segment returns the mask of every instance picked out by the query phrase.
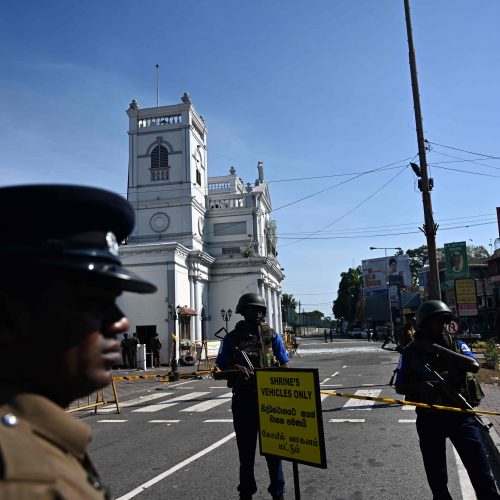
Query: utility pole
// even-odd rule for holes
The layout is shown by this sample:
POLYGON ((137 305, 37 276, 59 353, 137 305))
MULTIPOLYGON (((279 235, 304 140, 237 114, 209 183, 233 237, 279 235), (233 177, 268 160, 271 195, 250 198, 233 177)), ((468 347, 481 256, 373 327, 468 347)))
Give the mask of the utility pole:
POLYGON ((429 290, 430 298, 440 300, 441 296, 440 292, 439 271, 437 261, 435 235, 438 227, 435 223, 433 218, 431 198, 427 164, 426 159, 426 150, 423 131, 422 116, 420 104, 420 100, 415 53, 412 34, 409 0, 404 0, 405 14, 409 53, 409 59, 412 87, 417 138, 421 177, 421 187, 424 215, 424 224, 422 229, 427 239, 429 266, 429 290))

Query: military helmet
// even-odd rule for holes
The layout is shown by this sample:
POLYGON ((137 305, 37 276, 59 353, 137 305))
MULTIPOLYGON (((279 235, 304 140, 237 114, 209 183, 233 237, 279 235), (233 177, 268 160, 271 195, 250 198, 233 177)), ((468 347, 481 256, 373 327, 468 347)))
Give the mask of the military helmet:
POLYGON ((431 300, 424 303, 417 309, 416 314, 416 326, 420 327, 431 317, 437 315, 447 315, 452 316, 452 313, 448 306, 443 302, 439 300, 431 300))
POLYGON ((244 308, 247 306, 255 306, 260 307, 264 309, 264 314, 268 313, 267 312, 267 308, 266 303, 263 297, 256 293, 246 293, 241 296, 237 304, 235 312, 239 314, 243 314, 244 308))

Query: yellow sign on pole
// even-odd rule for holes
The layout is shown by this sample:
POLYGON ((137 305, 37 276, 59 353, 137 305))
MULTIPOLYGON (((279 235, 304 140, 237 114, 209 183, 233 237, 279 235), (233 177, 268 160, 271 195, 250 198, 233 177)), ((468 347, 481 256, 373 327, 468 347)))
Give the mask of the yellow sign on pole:
POLYGON ((256 369, 260 427, 259 440, 261 454, 276 456, 283 459, 318 467, 327 468, 326 459, 318 373, 318 369, 291 369, 271 368, 271 369, 256 369))

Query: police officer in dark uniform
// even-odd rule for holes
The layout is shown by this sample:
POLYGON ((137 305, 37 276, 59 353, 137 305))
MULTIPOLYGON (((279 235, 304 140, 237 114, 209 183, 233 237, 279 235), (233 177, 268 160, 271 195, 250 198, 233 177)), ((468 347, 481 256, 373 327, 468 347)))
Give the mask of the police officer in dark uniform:
MULTIPOLYGON (((467 407, 454 393, 459 392, 471 406, 478 406, 483 393, 473 375, 479 370, 479 364, 465 343, 458 344, 445 330, 444 326, 452 321, 452 313, 446 304, 437 300, 431 300, 421 305, 416 313, 416 323, 417 329, 413 340, 406 348, 401 357, 396 380, 396 391, 401 394, 406 394, 406 400, 453 407, 467 407), (451 386, 452 390, 443 389, 443 384, 424 375, 421 366, 421 361, 425 362, 451 386)), ((473 415, 457 412, 420 408, 416 408, 417 420, 416 424, 426 475, 435 500, 451 500, 447 485, 448 479, 446 463, 446 438, 450 439, 460 456, 474 487, 478 500, 500 499, 487 457, 478 422, 473 415)))
POLYGON ((104 190, 78 186, 58 185, 32 185, 0 188, 0 264, 1 268, 0 291, 0 499, 101 499, 109 497, 85 451, 91 436, 90 428, 64 411, 71 402, 109 384, 112 378, 111 367, 121 362, 120 344, 115 336, 129 330, 129 322, 114 303, 123 290, 141 293, 153 293, 157 287, 122 268, 118 253, 118 242, 123 241, 133 229, 134 217, 132 207, 120 196, 104 190), (25 363, 19 364, 19 354, 23 350, 25 363))
MULTIPOLYGON (((222 371, 223 376, 228 379, 228 386, 233 388, 232 410, 240 463, 239 483, 238 488, 240 499, 251 499, 257 490, 254 474, 255 455, 258 431, 258 404, 255 375, 253 368, 280 366, 286 367, 288 359, 281 336, 263 322, 267 309, 264 298, 255 293, 248 293, 241 296, 236 307, 236 312, 245 318, 237 323, 235 329, 225 336, 215 363, 222 371)), ((268 491, 274 500, 283 500, 285 483, 281 459, 266 456, 270 480, 268 491)))

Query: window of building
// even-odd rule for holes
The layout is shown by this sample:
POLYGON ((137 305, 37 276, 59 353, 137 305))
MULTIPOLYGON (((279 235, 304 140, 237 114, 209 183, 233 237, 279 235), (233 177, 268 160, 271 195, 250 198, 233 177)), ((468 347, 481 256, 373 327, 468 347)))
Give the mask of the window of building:
POLYGON ((241 253, 241 249, 238 247, 230 247, 228 248, 222 248, 222 254, 225 255, 232 255, 239 254, 241 253))
POLYGON ((166 147, 161 145, 157 145, 153 150, 151 154, 151 169, 168 169, 168 152, 166 147))
POLYGON ((201 173, 197 168, 196 173, 196 180, 197 184, 201 186, 202 185, 201 180, 201 173))

